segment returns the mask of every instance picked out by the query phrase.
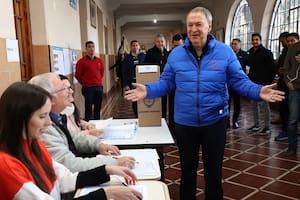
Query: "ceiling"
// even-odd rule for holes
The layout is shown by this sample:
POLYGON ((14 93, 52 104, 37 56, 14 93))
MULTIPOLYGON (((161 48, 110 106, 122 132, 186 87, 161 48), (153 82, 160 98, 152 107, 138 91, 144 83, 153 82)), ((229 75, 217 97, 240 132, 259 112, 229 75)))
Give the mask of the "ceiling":
MULTIPOLYGON (((186 15, 188 11, 197 6, 208 6, 210 0, 109 0, 108 3, 109 8, 113 11, 115 18, 116 27, 121 30, 120 35, 125 36, 126 40, 130 42, 132 40, 137 40, 139 41, 148 48, 152 47, 155 35, 160 33, 164 34, 167 38, 167 40, 171 40, 172 36, 177 33, 181 33, 185 32, 185 21, 186 15), (153 23, 153 19, 157 19, 157 23, 153 23)), ((170 46, 169 44, 166 45, 170 46)))

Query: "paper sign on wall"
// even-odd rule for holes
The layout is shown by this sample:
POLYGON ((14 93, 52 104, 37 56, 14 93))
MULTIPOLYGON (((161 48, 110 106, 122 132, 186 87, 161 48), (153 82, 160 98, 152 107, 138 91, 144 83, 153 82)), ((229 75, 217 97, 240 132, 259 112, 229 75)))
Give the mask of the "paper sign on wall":
POLYGON ((76 69, 77 58, 77 54, 76 50, 72 50, 72 54, 71 58, 73 73, 73 83, 76 84, 78 83, 78 81, 75 77, 76 69))
POLYGON ((72 73, 73 72, 71 63, 71 59, 70 50, 65 48, 63 49, 64 61, 64 75, 67 75, 72 73))
POLYGON ((20 61, 19 54, 18 42, 17 40, 7 39, 6 40, 7 57, 7 61, 10 62, 18 62, 20 61))
POLYGON ((65 74, 64 71, 64 62, 63 53, 63 49, 59 47, 53 47, 53 69, 56 74, 65 74))

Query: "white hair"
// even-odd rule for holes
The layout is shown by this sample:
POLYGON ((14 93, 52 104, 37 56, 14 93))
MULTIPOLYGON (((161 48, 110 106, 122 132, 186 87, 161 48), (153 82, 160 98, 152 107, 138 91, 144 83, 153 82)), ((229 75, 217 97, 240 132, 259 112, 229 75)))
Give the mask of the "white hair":
POLYGON ((47 72, 49 73, 45 73, 37 75, 31 78, 28 82, 30 84, 37 85, 41 87, 47 91, 51 94, 54 92, 54 86, 52 82, 51 81, 52 78, 55 77, 59 78, 58 75, 52 72, 47 72))
POLYGON ((188 16, 192 13, 203 13, 205 16, 209 24, 212 24, 212 15, 210 11, 206 8, 202 7, 196 7, 192 9, 187 15, 188 16))

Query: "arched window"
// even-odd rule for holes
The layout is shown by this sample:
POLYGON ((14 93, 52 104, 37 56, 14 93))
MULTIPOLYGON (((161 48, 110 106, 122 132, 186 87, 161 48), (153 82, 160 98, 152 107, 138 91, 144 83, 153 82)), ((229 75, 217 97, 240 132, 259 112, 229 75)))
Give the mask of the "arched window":
POLYGON ((234 38, 239 38, 241 41, 241 48, 247 51, 247 50, 251 48, 251 35, 254 31, 252 17, 251 13, 247 0, 241 0, 239 4, 236 9, 234 16, 233 23, 231 31, 231 40, 234 38))
POLYGON ((278 58, 282 47, 280 46, 279 41, 279 37, 280 33, 284 32, 284 31, 300 33, 300 0, 277 0, 274 10, 274 11, 270 28, 268 44, 268 48, 273 52, 275 58, 278 58))

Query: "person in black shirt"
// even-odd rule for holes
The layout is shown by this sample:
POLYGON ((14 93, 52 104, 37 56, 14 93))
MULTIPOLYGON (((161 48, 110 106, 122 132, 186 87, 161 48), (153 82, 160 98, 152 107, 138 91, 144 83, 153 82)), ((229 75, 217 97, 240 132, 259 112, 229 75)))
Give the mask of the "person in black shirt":
MULTIPOLYGON (((165 47, 165 42, 166 44, 165 38, 163 34, 157 34, 155 38, 155 43, 154 47, 153 47, 146 52, 146 56, 144 62, 144 63, 151 64, 156 64, 160 66, 160 73, 162 73, 165 65, 167 61, 168 53, 167 49, 165 47)), ((166 118, 167 102, 167 96, 163 96, 162 99, 161 103, 162 105, 162 118, 166 118)))
MULTIPOLYGON (((232 128, 235 129, 239 128, 238 120, 240 112, 240 106, 241 108, 240 101, 240 95, 238 94, 234 91, 229 88, 229 112, 230 110, 230 105, 231 99, 233 99, 233 103, 234 111, 232 119, 232 128)), ((242 50, 241 47, 241 40, 237 38, 233 38, 231 42, 231 47, 236 54, 239 61, 241 65, 244 72, 246 72, 246 65, 248 60, 248 56, 247 52, 242 50)), ((229 118, 229 122, 228 127, 230 126, 230 116, 229 118)))
MULTIPOLYGON (((273 58, 273 54, 270 50, 265 48, 262 44, 262 39, 260 33, 252 33, 252 43, 253 47, 249 51, 248 64, 250 68, 248 76, 253 82, 258 84, 265 85, 271 84, 274 80, 276 72, 275 63, 273 58)), ((248 129, 249 131, 256 132, 260 131, 260 135, 264 136, 271 134, 270 119, 271 112, 270 109, 269 102, 265 101, 260 102, 253 102, 254 125, 248 129), (265 120, 264 127, 261 131, 260 124, 260 120, 259 116, 260 104, 264 107, 265 120)))

